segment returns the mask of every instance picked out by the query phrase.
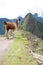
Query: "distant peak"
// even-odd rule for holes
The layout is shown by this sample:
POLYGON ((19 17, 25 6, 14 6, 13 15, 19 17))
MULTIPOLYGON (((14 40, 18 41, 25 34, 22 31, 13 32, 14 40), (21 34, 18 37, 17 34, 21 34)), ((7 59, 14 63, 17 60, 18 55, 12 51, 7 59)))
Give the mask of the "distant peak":
POLYGON ((30 18, 32 15, 32 13, 28 13, 25 17, 29 16, 30 18))

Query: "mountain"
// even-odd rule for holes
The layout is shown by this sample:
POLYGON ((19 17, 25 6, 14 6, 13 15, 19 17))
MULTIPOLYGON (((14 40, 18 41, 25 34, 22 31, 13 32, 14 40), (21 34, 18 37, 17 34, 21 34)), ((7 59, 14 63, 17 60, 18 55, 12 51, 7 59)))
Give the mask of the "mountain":
POLYGON ((37 12, 36 14, 35 12, 35 14, 32 15, 40 22, 43 22, 43 17, 39 17, 37 12))
POLYGON ((0 22, 7 21, 13 22, 11 21, 15 22, 15 19, 11 19, 5 18, 0 18, 0 22))
MULTIPOLYGON (((3 21, 10 22, 16 22, 16 19, 12 19, 4 18, 0 18, 0 22, 5 22, 3 21)), ((20 19, 20 20, 19 24, 22 23, 23 19, 24 18, 20 16, 16 17, 20 19)))
POLYGON ((37 20, 35 18, 31 13, 28 13, 25 17, 23 21, 22 26, 23 30, 29 31, 35 35, 37 35, 37 36, 42 38, 43 40, 43 22, 40 22, 37 20))

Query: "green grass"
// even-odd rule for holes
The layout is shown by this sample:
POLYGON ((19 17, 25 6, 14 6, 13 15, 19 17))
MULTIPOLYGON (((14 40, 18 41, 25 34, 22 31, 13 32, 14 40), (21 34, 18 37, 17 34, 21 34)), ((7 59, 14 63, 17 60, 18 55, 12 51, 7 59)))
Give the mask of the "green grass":
POLYGON ((5 65, 38 65, 37 61, 34 59, 30 52, 29 44, 32 42, 29 41, 20 34, 23 34, 19 31, 18 33, 17 31, 15 35, 16 37, 13 42, 11 46, 9 51, 5 57, 5 65))
POLYGON ((38 46, 37 47, 37 53, 41 54, 42 56, 43 54, 43 40, 42 39, 38 39, 37 42, 38 46))

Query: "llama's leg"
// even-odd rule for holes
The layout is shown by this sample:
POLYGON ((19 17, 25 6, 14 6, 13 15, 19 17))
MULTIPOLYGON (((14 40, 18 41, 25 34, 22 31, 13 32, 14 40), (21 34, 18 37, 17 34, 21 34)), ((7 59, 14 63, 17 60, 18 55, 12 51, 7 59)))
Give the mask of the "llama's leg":
POLYGON ((8 31, 6 29, 6 34, 5 32, 7 39, 9 39, 8 35, 8 31))
POLYGON ((14 39, 15 37, 15 30, 12 30, 12 35, 14 39))
POLYGON ((7 39, 9 38, 8 35, 8 31, 6 25, 4 25, 5 33, 5 37, 6 35, 7 39))

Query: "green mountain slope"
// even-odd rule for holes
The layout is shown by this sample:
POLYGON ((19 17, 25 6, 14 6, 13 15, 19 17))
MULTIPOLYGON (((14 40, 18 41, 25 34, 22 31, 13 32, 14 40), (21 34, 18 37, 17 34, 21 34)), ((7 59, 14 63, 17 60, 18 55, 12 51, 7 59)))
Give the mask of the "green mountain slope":
POLYGON ((39 37, 43 38, 43 22, 40 22, 35 19, 31 13, 28 13, 25 17, 23 21, 22 26, 23 30, 29 31, 33 33, 33 34, 38 36, 39 37))
POLYGON ((5 59, 5 65, 39 65, 36 59, 34 59, 30 51, 30 47, 29 46, 31 42, 29 41, 31 40, 27 40, 23 35, 22 37, 22 32, 21 31, 17 31, 15 35, 16 37, 13 42, 10 48, 10 49, 5 57, 4 61, 5 59))

